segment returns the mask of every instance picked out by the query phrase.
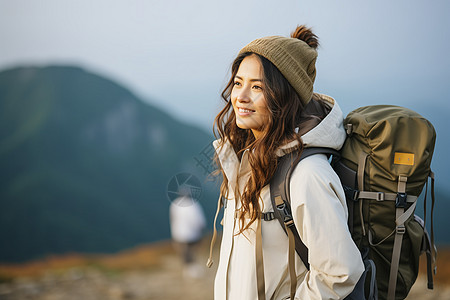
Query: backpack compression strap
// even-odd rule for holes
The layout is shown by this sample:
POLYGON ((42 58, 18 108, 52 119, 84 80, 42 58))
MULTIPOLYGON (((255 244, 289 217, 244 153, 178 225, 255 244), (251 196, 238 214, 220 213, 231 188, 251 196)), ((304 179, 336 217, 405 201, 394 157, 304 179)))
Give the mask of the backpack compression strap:
POLYGON ((394 300, 395 298, 396 285, 398 276, 398 272, 402 243, 403 236, 406 231, 405 226, 405 221, 413 214, 416 203, 415 201, 405 213, 406 202, 407 203, 406 187, 407 177, 400 175, 398 179, 398 199, 396 202, 396 225, 394 243, 392 254, 390 273, 389 280, 387 299, 390 300, 394 300))

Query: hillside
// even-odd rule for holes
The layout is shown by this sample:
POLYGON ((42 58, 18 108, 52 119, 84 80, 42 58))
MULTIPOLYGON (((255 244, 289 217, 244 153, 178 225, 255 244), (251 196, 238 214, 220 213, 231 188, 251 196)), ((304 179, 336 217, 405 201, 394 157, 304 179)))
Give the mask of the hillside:
MULTIPOLYGON (((206 181, 203 168, 196 161, 214 138, 198 128, 179 122, 168 114, 142 101, 127 89, 110 80, 76 67, 16 67, 0 73, 0 262, 20 262, 68 252, 91 253, 111 253, 146 243, 169 238, 167 186, 171 178, 179 172, 190 172, 200 179, 203 189, 202 203, 211 223, 216 202, 217 184, 206 181)), ((450 191, 447 186, 450 175, 445 153, 450 141, 445 138, 449 120, 444 112, 432 106, 414 108, 425 115, 436 127, 437 141, 433 164, 436 177, 435 238, 439 245, 450 243, 448 231, 450 220, 446 215, 450 208, 450 191)), ((423 216, 423 205, 420 200, 416 212, 423 216)))
MULTIPOLYGON (((80 252, 112 252, 169 237, 167 185, 171 178, 179 172, 189 172, 203 176, 203 170, 195 165, 195 158, 212 140, 211 136, 192 126, 181 123, 162 111, 143 102, 125 88, 107 79, 74 67, 48 67, 44 68, 24 67, 0 72, 0 245, 0 261, 22 261, 41 257, 51 253, 80 252)), ((208 211, 213 209, 216 196, 210 185, 205 185, 202 199, 208 211)))

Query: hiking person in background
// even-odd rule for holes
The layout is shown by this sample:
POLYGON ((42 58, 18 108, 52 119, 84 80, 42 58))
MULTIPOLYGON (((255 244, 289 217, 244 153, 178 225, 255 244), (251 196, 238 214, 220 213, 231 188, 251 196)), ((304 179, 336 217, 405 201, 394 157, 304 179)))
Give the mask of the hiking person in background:
MULTIPOLYGON (((223 179, 219 202, 224 208, 222 241, 220 251, 220 259, 215 280, 214 298, 218 299, 342 299, 352 292, 364 269, 360 252, 353 241, 347 226, 348 215, 344 191, 340 181, 324 154, 316 154, 301 160, 291 175, 290 192, 293 221, 303 242, 309 250, 309 270, 296 254, 294 270, 288 264, 289 239, 278 222, 270 217, 274 210, 271 201, 269 184, 275 172, 279 158, 293 151, 301 151, 309 147, 324 147, 340 150, 346 137, 341 109, 333 98, 313 92, 313 85, 316 74, 315 64, 317 55, 318 37, 306 26, 298 26, 290 37, 273 36, 256 39, 242 49, 232 64, 231 77, 222 94, 226 104, 223 110, 216 116, 215 125, 219 139, 213 142, 223 179)), ((208 265, 212 264, 211 256, 208 265)))
POLYGON ((191 196, 189 191, 188 193, 183 193, 170 204, 170 225, 172 238, 175 243, 176 248, 182 257, 184 265, 183 276, 193 278, 200 277, 203 272, 203 268, 195 262, 195 248, 202 239, 206 222, 203 210, 198 201, 191 196))

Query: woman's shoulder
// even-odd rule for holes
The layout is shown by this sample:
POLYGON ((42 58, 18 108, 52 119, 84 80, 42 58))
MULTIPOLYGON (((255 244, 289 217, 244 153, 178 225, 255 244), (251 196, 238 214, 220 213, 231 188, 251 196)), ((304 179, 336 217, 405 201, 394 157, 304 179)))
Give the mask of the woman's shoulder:
POLYGON ((300 182, 307 184, 310 182, 315 182, 319 181, 327 184, 331 182, 336 182, 336 180, 339 180, 331 165, 328 160, 328 157, 324 154, 315 154, 301 160, 292 172, 291 181, 300 182))
POLYGON ((299 205, 308 203, 308 207, 312 209, 331 206, 336 207, 333 205, 339 203, 343 206, 345 206, 345 196, 340 179, 333 169, 325 154, 316 154, 306 158, 299 162, 292 174, 290 182, 290 192, 293 205, 299 205))

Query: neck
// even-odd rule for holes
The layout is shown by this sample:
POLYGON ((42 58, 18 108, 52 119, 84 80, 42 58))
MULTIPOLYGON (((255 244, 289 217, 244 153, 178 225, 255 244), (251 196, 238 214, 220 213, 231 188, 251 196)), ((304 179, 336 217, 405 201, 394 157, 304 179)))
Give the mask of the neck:
POLYGON ((263 134, 263 132, 258 130, 252 129, 252 132, 256 140, 257 140, 261 138, 262 138, 263 134))

